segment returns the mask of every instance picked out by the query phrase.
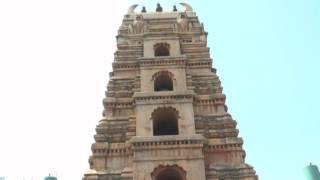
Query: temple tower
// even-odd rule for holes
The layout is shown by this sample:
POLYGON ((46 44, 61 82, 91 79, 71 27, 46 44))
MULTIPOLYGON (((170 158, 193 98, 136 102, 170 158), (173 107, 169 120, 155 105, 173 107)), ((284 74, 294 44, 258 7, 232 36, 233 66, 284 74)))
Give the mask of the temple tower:
POLYGON ((83 180, 223 180, 258 180, 252 167, 245 163, 245 153, 242 148, 243 140, 239 138, 236 123, 228 112, 225 103, 225 96, 222 92, 221 83, 212 64, 207 43, 207 33, 190 5, 181 3, 185 8, 183 12, 174 7, 172 12, 165 12, 159 3, 155 12, 148 12, 144 6, 141 13, 134 12, 137 5, 131 6, 124 18, 117 35, 117 49, 109 82, 107 86, 106 96, 103 102, 104 107, 103 116, 96 128, 95 142, 92 146, 92 155, 89 159, 90 169, 84 176, 83 180))

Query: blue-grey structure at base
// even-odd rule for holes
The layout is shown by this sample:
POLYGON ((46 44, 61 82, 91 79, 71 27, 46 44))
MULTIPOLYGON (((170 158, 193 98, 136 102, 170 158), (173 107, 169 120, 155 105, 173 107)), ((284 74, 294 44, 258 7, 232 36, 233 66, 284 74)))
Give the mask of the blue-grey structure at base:
POLYGON ((320 180, 320 175, 318 167, 315 165, 310 164, 309 166, 305 167, 304 172, 305 172, 306 180, 320 180))
POLYGON ((44 178, 44 180, 57 180, 57 178, 49 175, 49 176, 44 178))

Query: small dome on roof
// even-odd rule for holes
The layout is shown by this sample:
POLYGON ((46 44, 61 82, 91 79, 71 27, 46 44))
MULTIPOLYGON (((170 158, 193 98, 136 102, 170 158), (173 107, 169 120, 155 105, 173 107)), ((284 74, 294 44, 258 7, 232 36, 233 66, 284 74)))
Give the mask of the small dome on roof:
POLYGON ((45 177, 44 180, 57 180, 57 178, 52 176, 51 177, 49 173, 49 176, 45 177))

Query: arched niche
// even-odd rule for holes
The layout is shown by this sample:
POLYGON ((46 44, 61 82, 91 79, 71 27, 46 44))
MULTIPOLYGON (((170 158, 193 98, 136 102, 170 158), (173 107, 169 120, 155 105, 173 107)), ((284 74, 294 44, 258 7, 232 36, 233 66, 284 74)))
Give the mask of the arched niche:
POLYGON ((160 71, 156 73, 152 76, 152 78, 154 86, 154 91, 173 91, 174 85, 174 78, 172 73, 168 71, 160 71))
POLYGON ((151 118, 153 122, 153 134, 154 136, 173 135, 178 135, 179 133, 179 128, 178 121, 179 117, 178 112, 177 110, 171 107, 161 107, 154 110, 151 115, 151 118))
POLYGON ((151 174, 152 180, 186 180, 186 172, 180 167, 176 165, 168 166, 163 166, 161 165, 154 169, 154 170, 151 174))
POLYGON ((170 45, 167 43, 158 43, 154 45, 154 55, 155 57, 162 56, 170 56, 170 45))

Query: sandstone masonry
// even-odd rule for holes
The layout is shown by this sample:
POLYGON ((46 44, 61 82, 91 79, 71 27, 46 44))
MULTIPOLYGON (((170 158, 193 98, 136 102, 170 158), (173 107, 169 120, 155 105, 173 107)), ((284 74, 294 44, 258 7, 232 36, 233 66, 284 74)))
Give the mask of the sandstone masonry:
POLYGON ((183 11, 163 12, 159 4, 156 12, 147 12, 137 13, 133 11, 137 5, 131 6, 124 18, 117 35, 117 50, 114 55, 113 72, 110 73, 110 80, 107 87, 106 96, 103 101, 104 109, 102 118, 96 128, 95 142, 92 146, 92 155, 89 159, 90 169, 84 176, 82 180, 257 180, 258 178, 251 166, 245 163, 245 152, 242 148, 243 140, 239 138, 236 123, 228 112, 220 81, 212 64, 207 43, 207 33, 190 5, 181 3, 187 9, 183 11))

